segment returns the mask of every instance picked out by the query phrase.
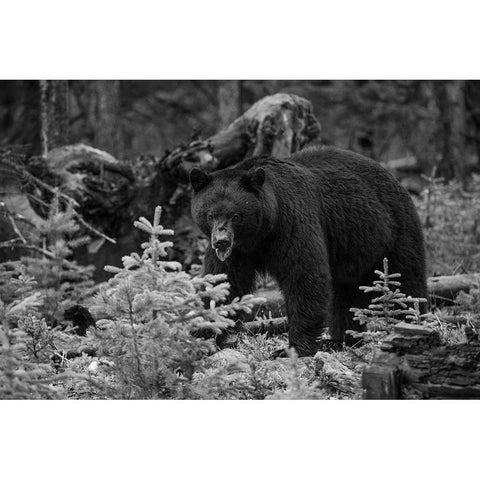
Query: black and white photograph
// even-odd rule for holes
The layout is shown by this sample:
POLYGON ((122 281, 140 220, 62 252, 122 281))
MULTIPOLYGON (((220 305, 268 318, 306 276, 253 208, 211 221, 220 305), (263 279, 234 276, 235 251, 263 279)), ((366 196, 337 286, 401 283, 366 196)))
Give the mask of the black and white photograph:
POLYGON ((1 399, 387 399, 480 398, 479 286, 480 260, 480 81, 444 80, 362 80, 86 81, 1 81, 1 193, 0 290, 2 298, 1 399))
POLYGON ((291 478, 311 476, 350 478, 473 478, 480 392, 480 71, 476 68, 475 17, 464 5, 419 6, 410 0, 390 7, 376 0, 312 6, 305 2, 264 5, 249 0, 237 5, 208 0, 167 5, 144 1, 106 5, 88 0, 75 9, 53 0, 23 8, 12 6, 5 11, 0 82, 0 415, 3 423, 0 450, 9 465, 4 478, 42 478, 67 474, 72 478, 291 478))

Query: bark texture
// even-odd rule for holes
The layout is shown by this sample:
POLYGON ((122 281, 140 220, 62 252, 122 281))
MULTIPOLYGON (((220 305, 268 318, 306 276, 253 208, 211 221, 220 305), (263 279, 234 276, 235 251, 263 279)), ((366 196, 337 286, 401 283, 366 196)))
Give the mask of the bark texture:
POLYGON ((466 181, 465 164, 465 143, 466 129, 465 96, 464 92, 465 86, 465 81, 453 81, 435 82, 435 89, 440 115, 440 132, 443 144, 441 161, 439 167, 439 174, 447 181, 455 178, 460 180, 464 186, 466 181))
POLYGON ((53 148, 68 144, 68 81, 62 80, 40 80, 40 89, 41 99, 40 103, 41 113, 41 135, 42 155, 45 155, 53 148))
POLYGON ((88 120, 93 129, 93 145, 97 148, 108 152, 117 158, 122 150, 122 135, 120 105, 120 86, 121 82, 117 80, 113 81, 98 80, 90 83, 88 87, 90 91, 88 109, 88 120))
POLYGON ((408 324, 399 324, 392 335, 385 340, 375 354, 371 363, 364 371, 362 377, 365 399, 398 399, 402 398, 455 399, 480 398, 480 343, 476 335, 472 335, 469 342, 463 344, 441 345, 438 333, 427 328, 408 324))

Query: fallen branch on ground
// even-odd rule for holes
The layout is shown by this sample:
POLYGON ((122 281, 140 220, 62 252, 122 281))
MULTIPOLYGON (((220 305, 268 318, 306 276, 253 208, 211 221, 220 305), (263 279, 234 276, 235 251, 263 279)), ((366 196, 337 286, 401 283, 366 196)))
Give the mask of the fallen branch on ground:
POLYGON ((458 274, 460 275, 431 277, 428 280, 428 288, 430 300, 435 304, 447 302, 451 303, 460 292, 460 291, 469 292, 470 288, 473 286, 479 285, 480 281, 480 274, 458 274))

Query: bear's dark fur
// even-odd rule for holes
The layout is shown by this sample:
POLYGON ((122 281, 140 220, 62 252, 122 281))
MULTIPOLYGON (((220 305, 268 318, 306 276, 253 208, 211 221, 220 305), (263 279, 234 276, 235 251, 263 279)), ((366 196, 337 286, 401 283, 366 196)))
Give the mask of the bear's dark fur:
POLYGON ((350 308, 367 306, 370 298, 357 287, 373 283, 375 269, 382 269, 382 258, 388 257, 390 272, 401 273, 402 291, 414 297, 427 297, 423 235, 418 216, 410 196, 391 174, 374 161, 352 152, 330 147, 305 149, 284 160, 262 157, 247 159, 231 168, 207 174, 198 169, 191 171, 191 183, 195 193, 192 204, 192 217, 211 241, 205 260, 205 273, 226 273, 231 284, 231 298, 253 292, 256 272, 267 272, 275 278, 284 294, 289 322, 289 342, 300 355, 312 355, 318 348, 318 338, 323 328, 328 325, 333 340, 342 342, 346 328, 354 328, 350 308))

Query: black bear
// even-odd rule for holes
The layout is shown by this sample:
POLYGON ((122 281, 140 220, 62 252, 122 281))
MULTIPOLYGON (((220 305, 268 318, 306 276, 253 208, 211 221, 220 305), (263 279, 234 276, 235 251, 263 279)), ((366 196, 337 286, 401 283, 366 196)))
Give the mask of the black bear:
POLYGON ((192 217, 211 242, 205 257, 205 273, 227 273, 231 287, 231 298, 253 292, 256 273, 268 272, 278 283, 284 296, 289 324, 289 342, 299 355, 313 355, 318 349, 318 339, 324 327, 329 326, 332 340, 342 342, 346 328, 354 328, 350 307, 367 307, 370 298, 357 287, 373 283, 375 269, 382 269, 382 259, 388 257, 390 271, 401 273, 402 291, 414 297, 427 297, 423 234, 417 212, 408 193, 389 172, 376 162, 353 152, 331 147, 317 147, 299 151, 286 160, 263 157, 246 159, 233 167, 208 174, 198 169, 191 170, 190 178, 194 193, 192 204, 192 217))

